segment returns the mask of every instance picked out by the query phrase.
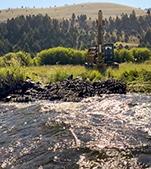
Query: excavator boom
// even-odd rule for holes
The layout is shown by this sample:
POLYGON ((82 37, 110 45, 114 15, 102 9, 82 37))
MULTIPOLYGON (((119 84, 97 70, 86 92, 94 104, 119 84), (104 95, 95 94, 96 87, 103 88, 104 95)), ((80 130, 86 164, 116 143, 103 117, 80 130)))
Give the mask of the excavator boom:
POLYGON ((97 43, 95 44, 98 44, 94 47, 89 48, 88 53, 88 55, 86 59, 87 63, 87 65, 91 65, 92 68, 94 64, 95 65, 98 67, 102 67, 100 66, 104 67, 104 65, 111 66, 114 64, 114 44, 110 43, 104 43, 103 30, 104 30, 103 27, 104 27, 103 16, 102 10, 99 10, 98 15, 97 27, 98 27, 97 39, 97 43))

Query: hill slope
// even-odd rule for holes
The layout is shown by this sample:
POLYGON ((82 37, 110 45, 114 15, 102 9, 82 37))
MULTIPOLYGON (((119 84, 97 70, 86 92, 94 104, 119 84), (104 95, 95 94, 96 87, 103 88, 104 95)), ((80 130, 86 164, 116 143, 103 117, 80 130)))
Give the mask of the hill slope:
POLYGON ((31 15, 44 14, 42 15, 48 14, 50 17, 59 19, 64 18, 70 18, 73 12, 74 13, 77 15, 85 14, 89 17, 87 18, 91 17, 92 19, 96 19, 98 10, 102 9, 104 14, 105 19, 106 18, 109 18, 110 16, 115 17, 115 16, 119 16, 123 13, 127 13, 129 14, 133 11, 131 10, 135 10, 137 15, 145 15, 145 13, 143 10, 127 6, 117 4, 109 3, 87 3, 83 4, 73 5, 68 6, 52 8, 36 8, 30 9, 32 8, 11 9, 5 10, 1 10, 0 15, 0 21, 5 21, 8 19, 21 15, 31 15))

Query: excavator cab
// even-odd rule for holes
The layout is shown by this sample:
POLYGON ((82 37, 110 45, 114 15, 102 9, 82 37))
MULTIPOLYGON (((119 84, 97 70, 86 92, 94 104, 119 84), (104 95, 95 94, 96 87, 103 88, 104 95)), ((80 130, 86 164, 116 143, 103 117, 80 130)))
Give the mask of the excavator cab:
POLYGON ((109 65, 114 62, 114 44, 104 44, 102 51, 104 59, 104 63, 108 65, 109 65))

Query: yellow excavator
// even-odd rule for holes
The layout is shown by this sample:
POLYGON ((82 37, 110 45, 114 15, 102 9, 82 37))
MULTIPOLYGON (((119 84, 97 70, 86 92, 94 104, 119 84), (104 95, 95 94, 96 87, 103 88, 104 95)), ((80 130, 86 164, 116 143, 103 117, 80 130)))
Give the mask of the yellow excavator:
POLYGON ((103 25, 104 27, 103 20, 103 14, 101 10, 98 13, 98 30, 97 45, 88 49, 88 51, 86 59, 86 65, 87 67, 91 67, 95 68, 104 69, 106 67, 110 66, 115 68, 119 68, 119 64, 115 62, 114 61, 114 44, 112 43, 104 43, 103 32, 103 25))

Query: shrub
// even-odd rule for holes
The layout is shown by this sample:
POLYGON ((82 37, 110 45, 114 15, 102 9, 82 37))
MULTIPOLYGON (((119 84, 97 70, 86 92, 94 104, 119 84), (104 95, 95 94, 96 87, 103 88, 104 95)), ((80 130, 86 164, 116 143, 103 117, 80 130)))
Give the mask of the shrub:
POLYGON ((129 50, 127 49, 122 49, 118 50, 115 50, 115 61, 120 63, 125 62, 129 62, 133 60, 133 58, 129 50))
POLYGON ((34 63, 37 65, 52 65, 59 64, 63 65, 67 64, 71 64, 75 65, 80 64, 84 64, 86 52, 85 51, 81 51, 69 48, 58 47, 56 48, 51 48, 47 50, 44 50, 37 54, 37 56, 34 60, 34 63))
POLYGON ((5 55, 0 58, 0 66, 16 66, 14 65, 19 66, 28 66, 32 65, 32 59, 30 54, 25 52, 20 51, 16 53, 9 53, 5 55))
POLYGON ((150 59, 151 57, 151 51, 149 49, 145 48, 134 48, 130 50, 130 52, 133 57, 133 62, 140 63, 144 62, 145 61, 150 59))
POLYGON ((125 62, 129 62, 140 63, 145 62, 145 61, 150 59, 151 57, 151 51, 149 49, 145 48, 131 48, 133 49, 128 50, 130 49, 123 49, 115 50, 115 61, 120 63, 125 62))

